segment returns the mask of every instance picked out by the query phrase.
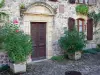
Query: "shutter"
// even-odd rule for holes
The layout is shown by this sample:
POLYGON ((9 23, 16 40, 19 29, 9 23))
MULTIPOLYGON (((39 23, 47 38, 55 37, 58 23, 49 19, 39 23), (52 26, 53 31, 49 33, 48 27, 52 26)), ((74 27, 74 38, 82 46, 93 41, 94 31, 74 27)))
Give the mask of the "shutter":
POLYGON ((74 28, 75 24, 75 19, 74 19, 70 17, 68 20, 68 30, 72 30, 74 28))
POLYGON ((88 19, 87 22, 87 40, 93 40, 93 19, 88 19))
POLYGON ((69 3, 74 4, 76 0, 69 0, 69 3))
POLYGON ((88 3, 90 5, 95 5, 96 4, 96 0, 89 0, 88 3))

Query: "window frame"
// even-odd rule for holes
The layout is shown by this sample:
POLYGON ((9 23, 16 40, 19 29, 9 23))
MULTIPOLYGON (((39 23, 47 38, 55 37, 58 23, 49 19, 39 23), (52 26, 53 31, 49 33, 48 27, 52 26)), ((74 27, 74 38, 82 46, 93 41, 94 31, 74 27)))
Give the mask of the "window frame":
MULTIPOLYGON (((89 4, 87 3, 85 2, 87 1, 83 0, 83 3, 79 3, 81 2, 78 0, 77 1, 76 3, 79 4, 89 4)), ((88 0, 88 1, 89 1, 90 0, 88 0)))
POLYGON ((81 18, 78 18, 77 21, 77 27, 79 32, 79 26, 80 28, 79 24, 79 21, 82 21, 82 32, 86 31, 86 29, 87 29, 85 24, 85 20, 81 18))

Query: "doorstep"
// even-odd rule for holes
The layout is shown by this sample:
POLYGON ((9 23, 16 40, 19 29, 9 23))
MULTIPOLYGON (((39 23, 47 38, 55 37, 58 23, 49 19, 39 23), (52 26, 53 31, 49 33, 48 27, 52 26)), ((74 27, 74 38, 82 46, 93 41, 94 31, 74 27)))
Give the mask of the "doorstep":
POLYGON ((32 61, 26 64, 33 64, 38 62, 47 61, 49 59, 40 59, 42 60, 38 60, 32 61))

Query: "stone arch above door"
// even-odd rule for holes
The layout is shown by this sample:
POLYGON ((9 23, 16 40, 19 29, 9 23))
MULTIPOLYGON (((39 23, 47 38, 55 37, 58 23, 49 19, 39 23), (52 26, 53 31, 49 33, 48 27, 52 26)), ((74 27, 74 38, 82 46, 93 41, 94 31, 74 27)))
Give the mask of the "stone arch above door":
POLYGON ((49 4, 42 2, 36 2, 28 6, 27 7, 25 10, 24 14, 38 14, 51 15, 55 15, 56 13, 55 9, 52 8, 49 4))

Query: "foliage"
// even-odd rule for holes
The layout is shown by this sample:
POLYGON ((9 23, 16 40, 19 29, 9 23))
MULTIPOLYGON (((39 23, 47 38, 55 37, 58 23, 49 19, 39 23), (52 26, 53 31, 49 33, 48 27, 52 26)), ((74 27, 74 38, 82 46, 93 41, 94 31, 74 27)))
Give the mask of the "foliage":
POLYGON ((0 14, 7 15, 9 15, 4 12, 0 12, 0 14))
POLYGON ((2 72, 10 69, 11 68, 7 65, 2 65, 4 66, 0 67, 0 72, 2 72))
POLYGON ((100 44, 97 44, 97 47, 100 48, 100 44))
POLYGON ((87 15, 88 13, 89 7, 86 5, 80 5, 76 6, 76 12, 83 15, 87 15))
POLYGON ((65 49, 65 54, 66 52, 71 53, 75 53, 77 51, 81 51, 84 46, 85 48, 86 43, 85 39, 84 41, 85 36, 83 32, 79 32, 75 29, 71 30, 73 31, 66 30, 64 33, 64 36, 62 37, 58 40, 60 46, 64 51, 65 49))
POLYGON ((0 9, 3 5, 4 7, 5 0, 2 0, 0 4, 0 9))
POLYGON ((96 14, 96 12, 94 11, 88 14, 89 19, 90 18, 93 18, 95 27, 97 26, 100 20, 100 12, 96 14))
POLYGON ((100 52, 100 49, 98 48, 91 48, 93 49, 89 49, 83 50, 83 53, 88 53, 95 54, 99 52, 100 52))
POLYGON ((0 30, 0 49, 3 49, 3 45, 4 39, 2 36, 1 27, 0 30))
POLYGON ((26 34, 20 30, 19 31, 19 27, 16 25, 9 23, 7 24, 6 24, 2 27, 1 31, 3 35, 2 36, 4 39, 4 48, 7 52, 10 59, 12 61, 15 63, 18 63, 26 61, 27 57, 32 51, 32 45, 30 36, 26 34))
POLYGON ((65 59, 64 56, 65 55, 60 55, 58 56, 54 56, 50 59, 52 60, 57 61, 63 61, 65 59))
POLYGON ((20 4, 20 8, 23 9, 25 8, 25 4, 21 3, 23 4, 20 4))

